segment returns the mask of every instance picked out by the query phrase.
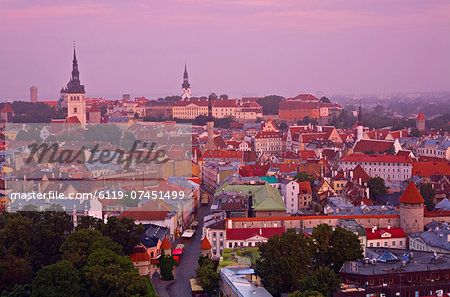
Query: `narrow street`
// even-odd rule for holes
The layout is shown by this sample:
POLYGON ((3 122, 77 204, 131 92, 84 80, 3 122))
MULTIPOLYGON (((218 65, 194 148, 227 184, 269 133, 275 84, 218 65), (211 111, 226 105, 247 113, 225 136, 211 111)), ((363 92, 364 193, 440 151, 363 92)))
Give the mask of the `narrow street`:
MULTIPOLYGON (((200 253, 201 236, 203 224, 203 217, 209 214, 209 206, 201 206, 195 219, 200 223, 191 242, 185 243, 184 254, 180 263, 176 268, 175 273, 175 279, 172 281, 165 281, 158 279, 151 279, 152 283, 158 296, 163 297, 191 297, 190 286, 190 279, 196 276, 195 270, 198 268, 198 260, 200 253)), ((181 239, 177 239, 174 244, 175 245, 181 243, 181 239)))

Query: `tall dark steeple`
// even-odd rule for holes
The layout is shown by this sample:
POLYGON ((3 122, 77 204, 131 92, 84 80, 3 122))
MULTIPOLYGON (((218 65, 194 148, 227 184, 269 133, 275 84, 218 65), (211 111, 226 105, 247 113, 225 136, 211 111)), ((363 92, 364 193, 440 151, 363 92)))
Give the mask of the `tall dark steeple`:
POLYGON ((188 80, 188 75, 186 63, 185 64, 185 68, 183 76, 183 79, 182 88, 186 88, 184 89, 190 88, 190 84, 188 80))
POLYGON ((208 103, 208 113, 207 122, 214 122, 214 121, 212 113, 212 103, 211 96, 209 96, 208 103))
POLYGON ((362 112, 361 103, 361 99, 360 102, 358 113, 358 126, 362 126, 362 112))
POLYGON ((77 57, 76 59, 75 43, 74 45, 73 60, 71 76, 70 80, 68 83, 66 88, 62 88, 61 93, 85 93, 84 85, 81 85, 80 82, 78 66, 77 57))
POLYGON ((363 129, 362 114, 361 101, 360 99, 360 104, 358 112, 358 118, 357 127, 356 140, 358 141, 362 139, 363 137, 363 129))
POLYGON ((188 80, 188 75, 186 63, 185 62, 185 67, 183 76, 182 91, 182 100, 190 99, 191 97, 191 93, 190 84, 188 80))

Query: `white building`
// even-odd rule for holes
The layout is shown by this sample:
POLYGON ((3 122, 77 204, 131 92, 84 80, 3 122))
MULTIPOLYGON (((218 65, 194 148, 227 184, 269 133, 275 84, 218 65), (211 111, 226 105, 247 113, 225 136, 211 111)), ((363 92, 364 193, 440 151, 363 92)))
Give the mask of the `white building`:
POLYGON ((360 165, 370 177, 380 177, 384 179, 387 185, 394 189, 399 189, 402 182, 409 179, 412 174, 412 161, 408 156, 390 155, 370 155, 352 154, 342 158, 339 162, 339 166, 341 170, 347 171, 353 170, 358 165, 360 165))

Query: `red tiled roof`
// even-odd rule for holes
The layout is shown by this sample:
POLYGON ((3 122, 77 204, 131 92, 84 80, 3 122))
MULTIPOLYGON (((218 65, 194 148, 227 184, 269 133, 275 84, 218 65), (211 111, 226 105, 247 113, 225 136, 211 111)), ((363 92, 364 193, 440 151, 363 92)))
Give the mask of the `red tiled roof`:
POLYGON ((310 182, 298 182, 299 186, 300 186, 299 189, 299 193, 302 194, 308 193, 312 193, 310 182))
POLYGON ((413 166, 412 171, 412 175, 414 176, 429 177, 433 175, 449 175, 450 173, 450 162, 449 163, 446 159, 446 162, 413 162, 412 165, 413 166))
POLYGON ((166 207, 162 202, 157 202, 153 200, 150 200, 142 206, 138 207, 129 207, 125 212, 121 213, 119 217, 125 217, 132 218, 137 221, 162 221, 169 217, 172 211, 166 207))
POLYGON ((212 248, 212 246, 207 238, 208 237, 204 237, 203 241, 201 242, 200 249, 204 250, 208 250, 212 248))
POLYGON ((67 117, 64 122, 64 123, 69 124, 79 124, 81 123, 78 118, 77 116, 70 116, 72 117, 67 117))
POLYGON ((298 151, 298 153, 301 157, 303 159, 301 160, 314 159, 316 158, 316 155, 314 151, 315 150, 302 150, 298 151))
POLYGON ((160 249, 164 250, 169 249, 173 248, 172 247, 172 245, 166 237, 165 236, 160 247, 160 249))
POLYGON ((422 112, 419 112, 418 116, 417 116, 416 120, 426 120, 422 112))
POLYGON ((53 107, 58 105, 58 101, 38 101, 39 103, 43 103, 53 107))
POLYGON ((311 94, 300 94, 293 98, 294 99, 308 101, 317 101, 318 103, 319 99, 311 94))
POLYGON ((135 248, 135 252, 129 255, 130 258, 132 262, 142 262, 149 261, 151 260, 150 256, 147 252, 145 248, 146 247, 140 246, 135 248))
POLYGON ((101 112, 97 104, 94 103, 91 107, 89 111, 90 112, 101 112))
POLYGON ((185 100, 177 102, 174 106, 177 107, 181 107, 186 106, 190 104, 193 104, 199 106, 208 106, 209 103, 207 99, 192 99, 190 100, 185 100))
POLYGON ((226 150, 228 151, 213 150, 209 150, 211 151, 206 151, 201 157, 199 161, 205 161, 204 158, 222 159, 222 161, 226 161, 228 159, 232 158, 236 158, 240 160, 242 160, 243 152, 241 151, 232 151, 226 150))
POLYGON ((389 150, 394 144, 394 142, 392 141, 375 140, 371 139, 362 139, 356 143, 354 149, 355 152, 370 153, 368 152, 378 153, 382 153, 389 150))
POLYGON ((279 109, 282 110, 290 110, 309 109, 318 109, 318 103, 314 102, 294 101, 281 101, 279 104, 279 109))
POLYGON ((352 154, 341 158, 342 163, 343 162, 366 162, 387 163, 412 163, 410 158, 405 156, 391 155, 386 154, 382 155, 376 155, 356 154, 352 154))
POLYGON ((408 137, 408 133, 406 129, 402 129, 404 130, 392 131, 390 132, 393 138, 396 139, 404 137, 408 137))
POLYGON ((406 203, 413 203, 411 204, 418 203, 424 203, 424 200, 420 193, 415 184, 411 181, 408 186, 402 194, 399 199, 399 202, 406 203))
POLYGON ((388 233, 392 236, 387 237, 390 238, 406 238, 406 235, 402 228, 389 228, 391 229, 385 228, 379 228, 372 233, 372 229, 370 228, 366 228, 367 238, 367 240, 383 239, 382 235, 388 233))
POLYGON ((271 227, 269 228, 237 228, 227 229, 226 232, 226 239, 229 240, 244 240, 248 239, 257 235, 261 236, 265 238, 269 238, 277 234, 281 236, 281 234, 285 231, 285 227, 271 227))
POLYGON ((271 167, 274 168, 278 168, 279 170, 279 172, 286 173, 288 173, 293 172, 298 170, 298 164, 290 163, 271 163, 271 167))
POLYGON ((360 165, 359 164, 354 168, 353 173, 353 180, 354 180, 358 181, 361 177, 361 181, 364 183, 367 183, 370 178, 370 177, 360 165))
POLYGON ((10 105, 7 103, 6 103, 1 110, 0 113, 6 113, 10 112, 10 113, 14 112, 10 105))
POLYGON ((215 100, 213 104, 213 107, 236 107, 236 101, 231 99, 221 99, 219 100, 215 100))

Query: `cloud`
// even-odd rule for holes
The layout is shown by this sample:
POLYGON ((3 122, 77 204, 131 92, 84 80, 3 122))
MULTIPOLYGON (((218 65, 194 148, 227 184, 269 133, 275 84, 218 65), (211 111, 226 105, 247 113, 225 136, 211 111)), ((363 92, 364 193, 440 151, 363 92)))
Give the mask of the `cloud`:
POLYGON ((55 18, 65 18, 75 16, 80 16, 87 15, 91 16, 100 15, 107 15, 112 13, 115 9, 110 6, 98 4, 87 4, 89 3, 81 5, 54 5, 40 6, 20 8, 12 8, 0 9, 0 18, 4 19, 13 20, 22 20, 26 19, 29 20, 55 18))

